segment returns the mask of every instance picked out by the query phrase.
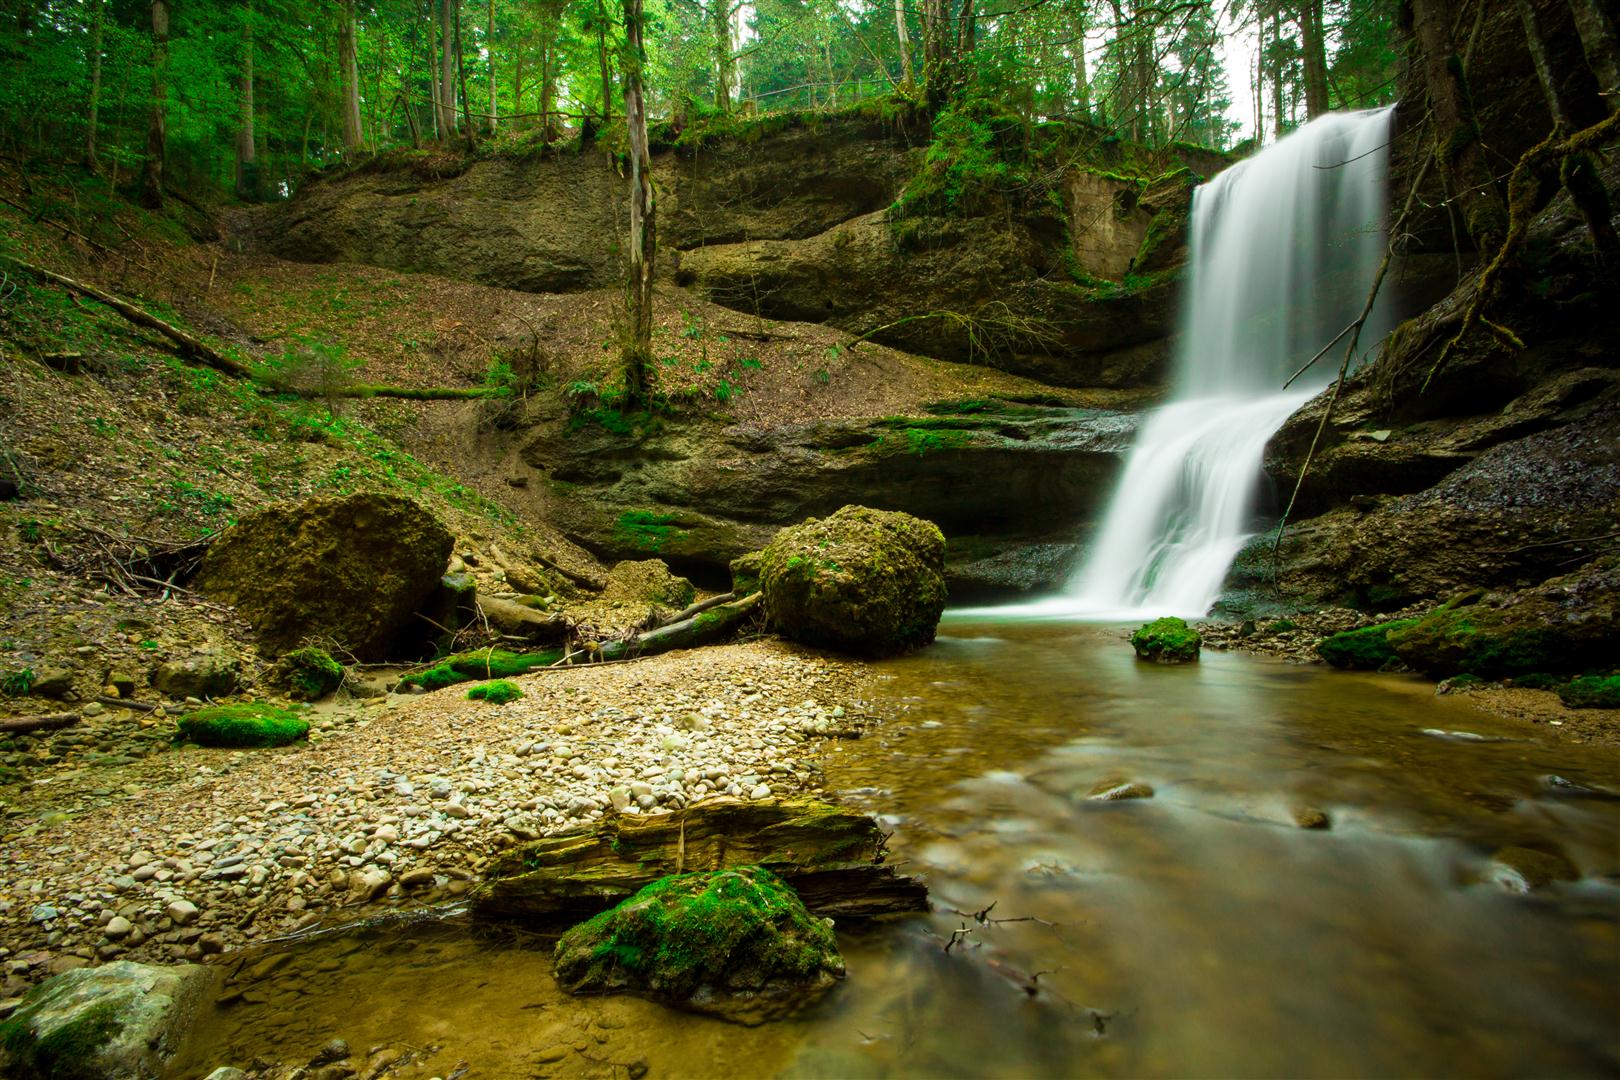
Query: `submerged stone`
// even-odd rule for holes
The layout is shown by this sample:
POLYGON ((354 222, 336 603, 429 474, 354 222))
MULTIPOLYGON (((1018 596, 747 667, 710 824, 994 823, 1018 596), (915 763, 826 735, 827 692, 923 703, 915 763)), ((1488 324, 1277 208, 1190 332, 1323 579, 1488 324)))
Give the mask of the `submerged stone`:
POLYGON ((1144 625, 1131 635, 1130 641, 1138 658, 1164 664, 1179 664, 1198 660, 1201 647, 1201 635, 1179 617, 1164 617, 1144 625))
POLYGON ((142 1080, 162 1074, 165 1061, 174 1053, 212 976, 206 968, 192 965, 158 967, 122 961, 74 970, 48 980, 34 989, 10 1018, 0 1025, 0 1073, 23 1080, 142 1080))
POLYGON ((1529 893, 1542 889, 1556 882, 1578 880, 1579 871, 1561 852, 1541 850, 1522 846, 1511 846, 1498 850, 1493 857, 1489 880, 1513 893, 1529 893))
POLYGON ((1093 801, 1109 802, 1151 798, 1156 794, 1151 786, 1145 783, 1114 777, 1099 782, 1088 793, 1087 798, 1093 801))
POLYGON ((933 642, 946 597, 944 570, 945 540, 936 525, 904 513, 847 505, 830 516, 782 529, 761 556, 760 585, 770 622, 784 636, 803 643, 870 656, 894 655, 933 642))
POLYGON ((655 881, 618 906, 571 929, 558 941, 555 964, 558 981, 570 993, 635 992, 674 1006, 715 1014, 740 1023, 755 1024, 791 1014, 821 997, 846 973, 829 920, 812 916, 794 891, 773 873, 760 867, 741 867, 716 872, 674 875, 655 881))

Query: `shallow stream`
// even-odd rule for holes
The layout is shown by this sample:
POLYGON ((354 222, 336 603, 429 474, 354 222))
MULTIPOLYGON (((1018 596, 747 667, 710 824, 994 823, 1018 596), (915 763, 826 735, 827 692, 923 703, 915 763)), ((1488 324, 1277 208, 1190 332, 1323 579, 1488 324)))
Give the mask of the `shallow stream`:
POLYGON ((947 622, 935 647, 877 667, 871 707, 891 719, 861 741, 832 743, 826 756, 827 786, 894 827, 892 848, 928 879, 939 912, 843 933, 849 978, 810 1013, 752 1030, 626 998, 572 1000, 555 989, 544 945, 518 936, 476 934, 458 920, 425 922, 273 946, 245 955, 175 1074, 186 1077, 255 1058, 302 1062, 338 1036, 374 1069, 403 1056, 394 1076, 496 1078, 560 1075, 648 1077, 1610 1075, 1620 1072, 1620 802, 1580 788, 1620 790, 1620 756, 1494 718, 1415 679, 1342 673, 1214 652, 1192 667, 1140 665, 1115 630, 1088 626, 947 622), (1515 846, 1559 855, 1581 876, 1525 895, 1494 854, 1515 846), (1087 794, 1111 778, 1151 785, 1154 797, 1101 803, 1087 794), (1296 811, 1325 812, 1330 829, 1299 828, 1296 811), (995 903, 988 918, 1041 920, 978 924, 969 915, 995 903))

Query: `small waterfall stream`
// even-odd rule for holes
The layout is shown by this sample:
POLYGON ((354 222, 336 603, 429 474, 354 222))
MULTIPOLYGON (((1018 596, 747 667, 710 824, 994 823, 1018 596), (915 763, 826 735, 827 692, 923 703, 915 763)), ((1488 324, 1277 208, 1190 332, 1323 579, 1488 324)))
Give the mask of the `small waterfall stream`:
MULTIPOLYGON (((1392 109, 1326 115, 1216 177, 1195 192, 1190 225, 1190 266, 1174 361, 1170 401, 1145 419, 1107 513, 1083 565, 1061 595, 1001 614, 1117 617, 1206 614, 1217 599, 1230 562, 1253 532, 1253 505, 1265 445, 1289 415, 1332 381, 1339 354, 1333 351, 1285 392, 1288 377, 1359 315, 1384 248, 1385 182, 1392 109)), ((1377 342, 1386 328, 1371 324, 1362 331, 1362 344, 1377 342)))

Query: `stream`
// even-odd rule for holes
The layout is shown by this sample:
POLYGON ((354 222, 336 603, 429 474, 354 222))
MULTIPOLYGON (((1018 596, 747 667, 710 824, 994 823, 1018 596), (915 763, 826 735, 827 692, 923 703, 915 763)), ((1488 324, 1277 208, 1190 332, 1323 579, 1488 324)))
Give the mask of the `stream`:
POLYGON ((1620 756, 1495 718, 1414 678, 1351 674, 1208 650, 1197 666, 1139 664, 1113 627, 951 619, 933 648, 876 666, 868 705, 887 720, 861 740, 827 745, 826 786, 895 829, 891 848, 929 881, 938 912, 840 932, 850 977, 807 1014, 753 1030, 627 998, 572 999, 555 989, 545 944, 516 932, 476 930, 457 918, 391 923, 246 952, 173 1072, 186 1078, 254 1059, 305 1061, 336 1036, 374 1068, 399 1060, 394 1076, 493 1078, 544 1076, 1026 1077, 1045 1076, 1615 1075, 1620 1063, 1620 807, 1620 756), (1560 853, 1581 878, 1522 895, 1493 854, 1511 846, 1560 853), (1111 778, 1152 785, 1153 798, 1100 802, 1087 794, 1111 778), (1299 828, 1298 810, 1325 812, 1331 829, 1299 828), (969 915, 995 903, 989 918, 1040 920, 976 924, 969 915), (947 953, 953 929, 971 928, 947 953))

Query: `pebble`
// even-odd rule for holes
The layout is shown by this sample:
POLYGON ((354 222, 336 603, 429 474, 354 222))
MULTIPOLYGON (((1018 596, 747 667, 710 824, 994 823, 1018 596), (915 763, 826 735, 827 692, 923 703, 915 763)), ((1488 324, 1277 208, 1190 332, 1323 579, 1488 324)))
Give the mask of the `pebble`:
POLYGON ((178 926, 186 926, 195 921, 199 913, 199 908, 189 900, 183 899, 176 899, 168 904, 164 912, 170 920, 178 926))

